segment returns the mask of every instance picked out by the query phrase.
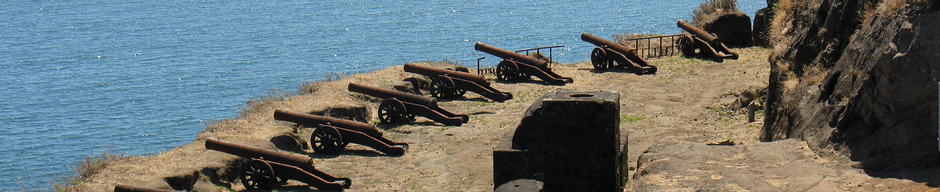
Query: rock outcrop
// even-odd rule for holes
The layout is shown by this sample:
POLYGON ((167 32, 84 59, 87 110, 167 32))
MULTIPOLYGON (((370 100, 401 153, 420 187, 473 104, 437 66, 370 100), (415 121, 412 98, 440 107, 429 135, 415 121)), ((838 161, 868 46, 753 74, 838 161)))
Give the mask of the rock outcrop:
POLYGON ((796 138, 804 140, 817 151, 832 149, 862 163, 866 169, 883 169, 933 167, 940 165, 940 152, 938 148, 938 93, 937 84, 940 78, 940 40, 935 33, 940 27, 940 14, 932 3, 917 1, 912 2, 865 0, 860 1, 838 0, 823 0, 815 3, 795 0, 780 0, 772 29, 775 50, 770 57, 771 69, 765 113, 765 122, 760 135, 762 141, 796 138))
POLYGON ((769 36, 770 24, 773 18, 773 14, 774 12, 772 7, 766 7, 758 10, 755 14, 753 22, 752 34, 753 44, 756 46, 769 47, 770 45, 769 36))
POLYGON ((702 22, 697 24, 697 27, 714 34, 725 44, 729 46, 742 47, 751 46, 753 43, 750 37, 752 36, 751 21, 750 17, 743 13, 735 11, 736 12, 717 12, 706 17, 702 22))

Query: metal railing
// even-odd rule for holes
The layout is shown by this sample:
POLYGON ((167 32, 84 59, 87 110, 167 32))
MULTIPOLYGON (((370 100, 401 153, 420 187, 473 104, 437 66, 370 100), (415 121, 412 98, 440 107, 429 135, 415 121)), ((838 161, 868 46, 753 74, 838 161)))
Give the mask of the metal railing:
POLYGON ((637 50, 637 55, 643 58, 657 58, 659 57, 675 55, 680 53, 678 45, 676 44, 676 40, 683 36, 681 33, 676 35, 667 35, 650 37, 634 38, 630 38, 626 39, 626 43, 632 47, 635 47, 637 50))
POLYGON ((519 53, 524 51, 526 56, 527 55, 530 53, 528 52, 534 50, 538 53, 541 54, 540 50, 543 49, 548 49, 549 51, 549 61, 553 61, 551 62, 549 62, 549 67, 554 62, 552 58, 552 50, 553 48, 557 48, 564 47, 564 45, 559 45, 555 46, 552 46, 540 47, 528 49, 519 50, 515 51, 515 52, 519 53))

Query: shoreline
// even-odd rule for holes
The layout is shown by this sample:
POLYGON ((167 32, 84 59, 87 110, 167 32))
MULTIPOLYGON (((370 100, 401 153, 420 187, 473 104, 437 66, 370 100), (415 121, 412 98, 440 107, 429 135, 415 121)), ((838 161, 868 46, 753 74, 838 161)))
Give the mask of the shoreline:
MULTIPOLYGON (((883 189, 870 186, 918 187, 926 185, 889 179, 874 178, 855 168, 847 158, 809 155, 804 142, 759 142, 758 137, 762 116, 756 122, 748 123, 746 109, 739 105, 740 94, 756 87, 766 87, 769 71, 766 59, 769 48, 733 48, 743 57, 717 64, 709 60, 671 56, 646 60, 660 68, 656 75, 638 75, 622 70, 597 71, 588 62, 554 65, 553 71, 563 76, 573 77, 574 82, 563 86, 544 85, 538 80, 510 83, 495 81, 492 75, 487 76, 495 89, 514 94, 512 99, 501 103, 488 100, 475 93, 468 93, 463 99, 438 101, 439 107, 455 113, 470 114, 470 121, 460 126, 444 126, 421 117, 414 123, 403 125, 379 124, 375 112, 381 100, 350 93, 345 86, 352 82, 386 88, 406 78, 419 75, 404 72, 401 65, 370 73, 356 74, 334 81, 312 83, 308 88, 312 92, 277 100, 262 100, 247 103, 237 118, 220 121, 210 125, 189 144, 152 156, 132 156, 106 162, 100 172, 90 176, 81 184, 69 186, 74 191, 109 191, 117 184, 196 191, 239 191, 244 189, 236 179, 244 158, 205 149, 202 143, 209 137, 242 144, 292 152, 312 157, 317 169, 333 175, 352 179, 351 191, 493 191, 492 151, 506 132, 514 130, 526 109, 545 93, 555 89, 566 89, 582 91, 609 90, 620 93, 620 127, 622 136, 627 137, 630 180, 625 188, 629 190, 657 189, 678 190, 687 188, 672 183, 690 183, 683 178, 663 176, 682 172, 649 166, 647 151, 661 146, 678 145, 701 146, 707 150, 772 146, 772 150, 758 152, 774 157, 795 152, 790 148, 801 147, 795 161, 813 167, 807 174, 827 175, 829 179, 874 183, 869 186, 841 185, 825 189, 853 191, 883 189), (403 156, 388 157, 367 146, 351 144, 339 155, 321 155, 297 145, 284 145, 284 138, 308 139, 313 129, 298 128, 292 123, 274 120, 272 114, 275 109, 303 112, 317 112, 336 108, 365 112, 368 123, 377 125, 388 139, 410 144, 403 156), (707 144, 733 142, 735 147, 709 148, 707 144), (789 143, 782 147, 776 143, 789 143)), ((729 178, 716 180, 698 179, 706 185, 735 186, 751 183, 778 190, 814 187, 795 182, 781 186, 769 185, 782 180, 766 180, 753 173, 774 174, 777 168, 754 166, 755 170, 747 170, 745 180, 736 179, 734 169, 720 168, 710 178, 729 178)), ((768 159, 755 159, 742 162, 709 161, 688 157, 691 161, 719 167, 757 165, 768 159)), ((291 180, 279 190, 308 191, 315 189, 300 182, 291 180)))
MULTIPOLYGON (((379 124, 373 110, 379 105, 375 99, 359 98, 345 90, 345 84, 352 82, 387 87, 403 79, 417 75, 403 72, 400 66, 394 66, 379 71, 350 75, 338 80, 309 83, 299 91, 304 94, 274 99, 254 99, 246 103, 236 118, 218 121, 210 124, 188 144, 151 156, 130 156, 103 163, 107 166, 87 179, 86 183, 77 186, 81 189, 107 189, 117 183, 158 187, 173 187, 159 183, 170 178, 182 178, 194 175, 218 175, 222 181, 231 174, 231 164, 237 164, 240 158, 223 153, 205 150, 202 144, 207 136, 245 144, 275 148, 270 138, 293 134, 293 124, 270 119, 273 109, 285 109, 302 112, 323 111, 335 105, 364 107, 369 114, 370 124, 379 124), (133 170, 142 168, 143 161, 167 162, 149 166, 142 170, 133 170), (206 167, 217 173, 204 173, 206 167), (152 177, 132 176, 134 175, 153 175, 152 177)), ((477 174, 471 183, 469 174, 463 181, 482 190, 492 190, 491 150, 506 130, 510 129, 533 100, 552 89, 585 88, 603 90, 590 84, 601 76, 617 76, 637 78, 662 77, 662 75, 640 76, 624 72, 606 72, 597 74, 590 71, 590 63, 577 63, 556 65, 554 71, 567 76, 574 76, 576 83, 564 86, 547 86, 537 82, 514 83, 510 84, 494 83, 493 87, 502 90, 512 86, 508 92, 512 92, 515 98, 501 103, 490 101, 472 93, 466 99, 440 102, 441 107, 457 113, 483 113, 483 115, 471 115, 470 123, 458 127, 437 125, 425 119, 410 125, 394 126, 378 125, 389 139, 413 143, 405 157, 420 149, 420 140, 435 136, 424 135, 459 130, 473 134, 463 135, 465 141, 455 143, 455 146, 468 145, 482 139, 483 147, 476 146, 467 148, 478 148, 476 156, 491 158, 474 164, 477 174), (409 135, 420 136, 411 139, 409 135)), ((373 157, 347 154, 336 157, 325 157, 309 153, 323 162, 349 157, 356 161, 366 161, 374 159, 394 159, 395 157, 373 157)), ((352 145, 347 150, 370 155, 371 148, 352 145)), ((670 56, 659 60, 667 59, 701 63, 707 62, 694 59, 684 59, 679 56, 670 56)), ((240 188, 240 184, 219 185, 219 181, 204 181, 218 187, 229 188, 240 188)), ((318 164, 318 168, 328 173, 339 171, 331 166, 318 164)), ((301 130, 297 137, 307 137, 310 131, 301 130)), ((632 115, 631 118, 645 118, 638 115, 632 115)), ((489 80, 496 79, 491 75, 486 75, 489 80)), ((456 137, 443 133, 443 137, 456 137)))

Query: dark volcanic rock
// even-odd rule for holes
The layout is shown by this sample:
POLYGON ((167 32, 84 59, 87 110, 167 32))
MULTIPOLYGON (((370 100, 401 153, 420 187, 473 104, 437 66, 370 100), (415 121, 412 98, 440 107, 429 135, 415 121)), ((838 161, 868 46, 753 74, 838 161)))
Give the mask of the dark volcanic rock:
POLYGON ((743 13, 739 12, 720 12, 709 16, 701 23, 697 24, 698 27, 710 33, 714 33, 727 46, 740 47, 752 46, 753 42, 751 38, 752 34, 751 23, 750 17, 743 13))
POLYGON ((787 50, 778 49, 770 56, 771 70, 768 98, 765 110, 765 122, 761 132, 761 141, 769 141, 790 138, 800 138, 816 149, 832 148, 850 155, 851 159, 861 161, 866 169, 933 167, 940 165, 940 154, 937 143, 938 115, 938 94, 937 83, 940 79, 940 39, 935 35, 940 28, 940 12, 924 13, 928 5, 910 5, 901 9, 875 13, 862 24, 858 21, 866 4, 873 1, 858 1, 826 0, 819 4, 818 9, 792 10, 790 14, 795 16, 785 34, 792 37, 787 50))
POLYGON ((766 47, 770 47, 769 34, 770 25, 773 19, 773 15, 774 13, 772 7, 768 7, 758 10, 755 14, 752 32, 752 37, 754 45, 759 46, 766 47))

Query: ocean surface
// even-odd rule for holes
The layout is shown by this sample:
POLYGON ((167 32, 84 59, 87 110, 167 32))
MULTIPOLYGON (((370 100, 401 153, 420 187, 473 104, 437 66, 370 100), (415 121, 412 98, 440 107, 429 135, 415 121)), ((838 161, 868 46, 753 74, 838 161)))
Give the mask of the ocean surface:
MULTIPOLYGON (((561 63, 586 62, 593 45, 578 39, 583 31, 609 40, 613 34, 643 33, 670 34, 680 33, 674 23, 679 19, 690 20, 690 13, 701 1, 677 0, 512 1, 490 0, 429 1, 241 0, 222 1, 212 0, 154 1, 128 0, 80 0, 72 1, 0 0, 0 117, 0 177, 7 181, 0 186, 0 191, 52 190, 51 183, 76 173, 71 169, 86 158, 109 152, 126 155, 153 155, 187 144, 209 123, 236 117, 247 101, 273 94, 294 93, 302 83, 326 79, 331 73, 351 74, 375 71, 410 62, 447 60, 475 68, 476 58, 485 57, 481 65, 493 67, 500 59, 473 49, 474 43, 479 42, 509 50, 558 45, 566 47, 553 50, 553 58, 561 63)), ((766 5, 764 0, 738 0, 739 9, 750 15, 766 5)))

